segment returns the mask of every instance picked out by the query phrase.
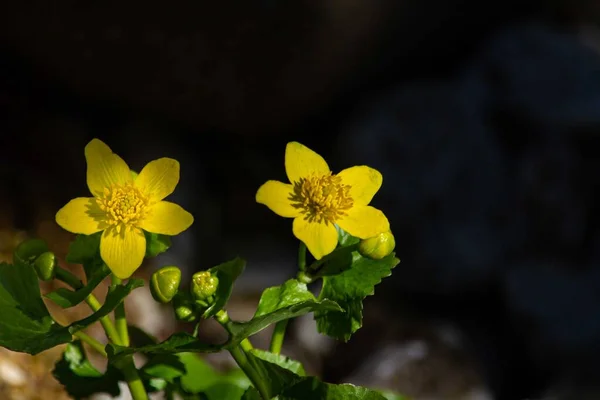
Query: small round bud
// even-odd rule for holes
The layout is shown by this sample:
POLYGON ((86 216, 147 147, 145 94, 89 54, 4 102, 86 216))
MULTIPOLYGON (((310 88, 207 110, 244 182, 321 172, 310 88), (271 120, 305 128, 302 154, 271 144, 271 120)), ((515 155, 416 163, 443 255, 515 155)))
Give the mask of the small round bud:
POLYGON ((202 271, 194 274, 192 278, 191 292, 195 300, 201 303, 206 303, 217 290, 219 281, 217 277, 212 275, 209 271, 202 271))
POLYGON ((194 307, 194 303, 190 293, 186 292, 178 292, 173 299, 173 306, 176 318, 178 320, 186 322, 192 322, 196 319, 196 315, 194 307))
POLYGON ((43 240, 37 239, 30 239, 25 241, 18 245, 14 252, 14 260, 15 264, 26 264, 32 266, 35 261, 41 254, 49 251, 47 244, 43 240))
POLYGON ((165 304, 171 301, 178 291, 181 280, 181 272, 179 268, 175 266, 167 266, 161 268, 152 274, 150 288, 153 298, 158 302, 165 304))
POLYGON ((388 231, 371 238, 361 240, 359 244, 359 253, 365 257, 377 260, 381 259, 391 254, 395 247, 395 240, 391 231, 388 231))
POLYGON ((43 281, 49 281, 54 279, 57 265, 57 261, 54 253, 50 252, 43 253, 35 260, 33 265, 39 279, 43 281))

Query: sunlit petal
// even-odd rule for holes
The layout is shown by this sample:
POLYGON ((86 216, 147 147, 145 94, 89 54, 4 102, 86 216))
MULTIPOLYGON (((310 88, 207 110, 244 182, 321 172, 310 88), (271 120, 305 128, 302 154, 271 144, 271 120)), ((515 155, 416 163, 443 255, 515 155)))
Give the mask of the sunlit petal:
POLYGON ((170 158, 161 158, 150 162, 144 167, 135 180, 135 186, 137 187, 152 200, 159 201, 165 198, 173 192, 179 181, 180 177, 180 166, 178 161, 170 158))
POLYGON ((56 222, 64 229, 73 233, 89 235, 105 229, 107 226, 105 222, 105 214, 97 205, 95 198, 75 198, 68 203, 57 212, 56 217, 56 222))
POLYGON ((382 211, 370 206, 356 206, 349 210, 347 216, 336 221, 337 225, 345 231, 354 236, 362 239, 366 239, 377 235, 390 229, 389 221, 382 211))
POLYGON ((266 205, 267 207, 280 216, 289 218, 300 216, 300 210, 293 207, 290 198, 292 194, 293 186, 290 184, 285 184, 281 182, 271 180, 262 185, 258 190, 256 194, 256 202, 266 205))
POLYGON ((334 225, 330 223, 329 224, 310 222, 301 217, 293 219, 293 232, 296 237, 304 243, 309 251, 316 259, 320 259, 324 256, 330 253, 336 248, 338 241, 338 234, 334 225))
POLYGON ((124 160, 113 152, 106 144, 97 139, 93 139, 85 148, 85 155, 87 163, 87 182, 89 190, 94 196, 98 196, 102 194, 104 190, 114 184, 121 185, 132 182, 132 177, 128 166, 124 160))
POLYGON ((194 220, 193 216, 179 205, 166 201, 162 201, 151 206, 145 218, 141 220, 138 226, 143 229, 149 232, 173 236, 177 235, 190 227, 194 220))
POLYGON ((342 170, 338 175, 342 180, 342 184, 351 186, 349 192, 355 204, 360 205, 368 205, 376 193, 380 188, 382 184, 382 176, 380 172, 367 166, 356 166, 342 170))
POLYGON ((100 244, 100 253, 103 260, 113 273, 120 279, 127 279, 141 266, 146 250, 146 239, 141 229, 123 226, 117 227, 113 226, 103 232, 100 244))
POLYGON ((328 164, 321 156, 307 147, 297 142, 291 142, 286 145, 285 160, 285 166, 287 177, 292 184, 300 180, 300 178, 305 178, 314 175, 322 176, 328 174, 330 171, 328 164))

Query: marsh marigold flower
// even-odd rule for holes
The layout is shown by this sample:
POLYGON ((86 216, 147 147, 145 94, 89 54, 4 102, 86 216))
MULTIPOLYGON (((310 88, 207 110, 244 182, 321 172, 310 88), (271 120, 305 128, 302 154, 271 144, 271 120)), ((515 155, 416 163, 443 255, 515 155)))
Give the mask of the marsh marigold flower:
POLYGON ((56 222, 66 230, 74 233, 90 235, 103 230, 100 243, 100 254, 103 260, 115 275, 122 279, 128 278, 142 263, 146 250, 146 241, 143 231, 167 235, 176 235, 187 229, 193 222, 193 216, 178 205, 162 200, 173 192, 179 180, 179 162, 173 159, 163 158, 152 161, 145 166, 137 176, 131 172, 125 161, 111 151, 107 145, 98 139, 94 139, 84 148, 87 165, 87 185, 93 197, 82 197, 73 199, 56 213, 56 222))
POLYGON ((336 225, 355 237, 363 239, 372 237, 389 230, 389 222, 381 211, 368 205, 382 184, 382 176, 378 171, 367 166, 357 166, 346 169, 334 175, 326 162, 321 156, 300 143, 292 142, 287 145, 285 155, 285 168, 290 185, 277 181, 268 181, 260 187, 256 195, 256 201, 267 206, 274 212, 282 217, 293 218, 293 234, 304 243, 315 258, 319 259, 333 251, 338 244, 338 235, 336 225))

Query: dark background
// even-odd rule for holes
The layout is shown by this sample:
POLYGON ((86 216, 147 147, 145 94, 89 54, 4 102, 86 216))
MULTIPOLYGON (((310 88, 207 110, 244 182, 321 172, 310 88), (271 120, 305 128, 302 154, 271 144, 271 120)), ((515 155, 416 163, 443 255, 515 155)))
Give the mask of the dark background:
POLYGON ((384 186, 373 202, 389 216, 402 263, 365 306, 374 315, 349 344, 337 346, 323 361, 322 375, 329 380, 379 381, 373 376, 356 376, 360 365, 386 343, 424 341, 433 355, 449 351, 456 364, 426 364, 425 369, 381 384, 416 396, 431 390, 441 399, 468 398, 444 392, 443 378, 470 362, 477 384, 488 389, 488 399, 599 398, 600 314, 600 218, 595 190, 600 183, 598 151, 600 120, 600 6, 594 1, 338 0, 282 2, 259 0, 248 2, 135 3, 16 1, 0 5, 0 205, 4 210, 2 219, 20 229, 32 230, 74 196, 85 195, 84 145, 95 136, 105 141, 136 170, 155 157, 176 157, 182 164, 182 179, 173 199, 193 213, 197 220, 191 230, 177 239, 168 260, 188 269, 188 274, 239 254, 249 260, 247 288, 277 284, 292 273, 295 245, 289 220, 280 219, 254 201, 255 190, 267 179, 284 179, 283 156, 286 141, 298 140, 326 157, 334 171, 353 165, 368 164, 384 173, 384 186), (439 326, 452 327, 461 344, 444 339, 439 326))

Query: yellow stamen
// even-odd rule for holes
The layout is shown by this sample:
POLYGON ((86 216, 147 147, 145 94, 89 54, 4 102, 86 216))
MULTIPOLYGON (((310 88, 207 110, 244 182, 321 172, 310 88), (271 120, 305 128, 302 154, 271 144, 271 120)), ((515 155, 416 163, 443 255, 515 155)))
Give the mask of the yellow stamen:
POLYGON ((352 208, 353 204, 353 200, 349 192, 351 186, 343 184, 340 177, 330 174, 319 176, 313 176, 306 178, 302 178, 293 184, 293 193, 289 198, 292 202, 294 208, 300 209, 305 219, 310 222, 325 223, 333 223, 340 218, 347 215, 346 211, 352 208))
POLYGON ((138 189, 131 185, 113 185, 109 188, 105 188, 102 196, 97 198, 96 201, 101 210, 106 213, 106 222, 111 225, 118 225, 123 224, 126 226, 134 226, 145 216, 147 211, 148 199, 138 189))

